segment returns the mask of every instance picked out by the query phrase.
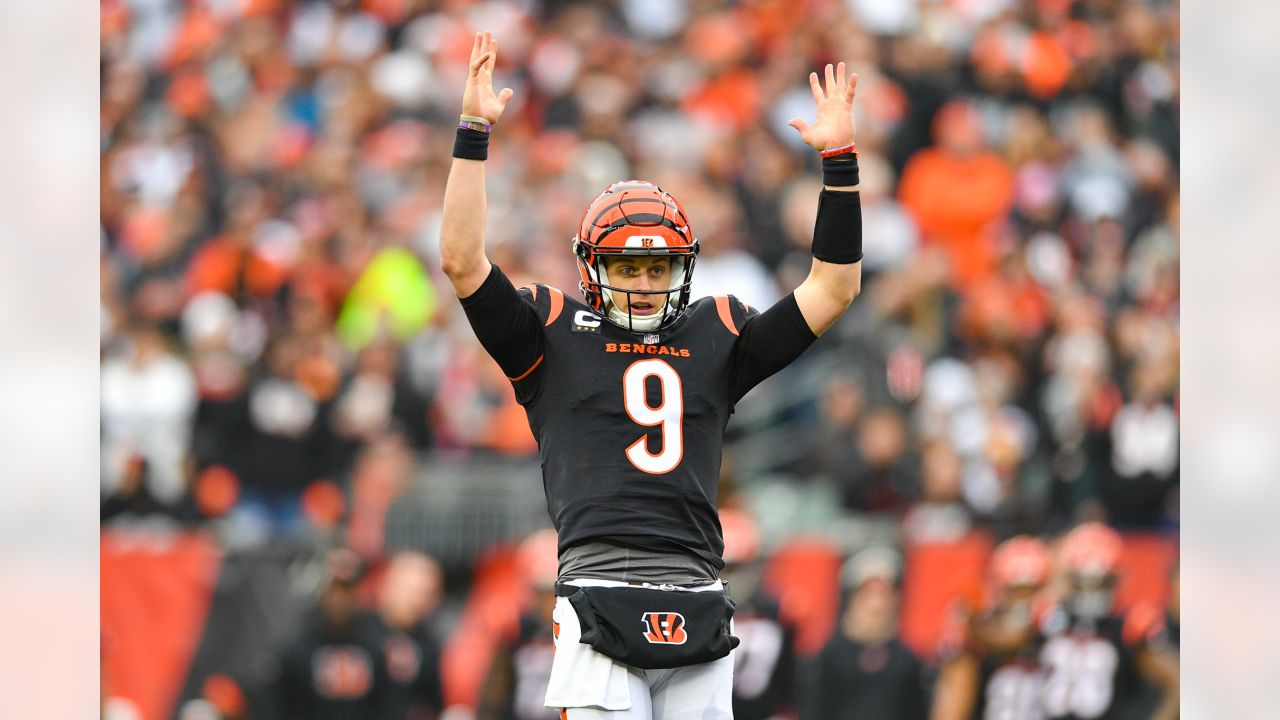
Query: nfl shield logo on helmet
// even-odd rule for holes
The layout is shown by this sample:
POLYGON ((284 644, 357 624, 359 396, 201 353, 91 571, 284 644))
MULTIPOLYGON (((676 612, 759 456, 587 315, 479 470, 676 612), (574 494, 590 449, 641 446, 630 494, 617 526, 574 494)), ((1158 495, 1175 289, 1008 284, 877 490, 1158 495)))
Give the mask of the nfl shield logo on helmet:
POLYGON ((647 345, 651 345, 659 343, 659 335, 655 333, 651 333, 643 335, 643 343, 647 345))

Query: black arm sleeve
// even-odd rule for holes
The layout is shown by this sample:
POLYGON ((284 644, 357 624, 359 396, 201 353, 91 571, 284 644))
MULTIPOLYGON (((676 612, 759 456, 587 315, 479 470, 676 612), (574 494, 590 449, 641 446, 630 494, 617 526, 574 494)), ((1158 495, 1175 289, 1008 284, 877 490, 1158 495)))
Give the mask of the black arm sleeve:
POLYGON ((789 294, 763 313, 750 317, 742 327, 736 344, 731 397, 734 404, 753 387, 795 360, 817 339, 802 314, 793 294, 789 294))
POLYGON ((510 281, 497 265, 493 265, 491 272, 479 289, 471 295, 461 300, 466 316, 482 346, 496 361, 506 376, 514 381, 524 379, 540 362, 543 356, 545 339, 542 325, 534 307, 525 301, 510 281))

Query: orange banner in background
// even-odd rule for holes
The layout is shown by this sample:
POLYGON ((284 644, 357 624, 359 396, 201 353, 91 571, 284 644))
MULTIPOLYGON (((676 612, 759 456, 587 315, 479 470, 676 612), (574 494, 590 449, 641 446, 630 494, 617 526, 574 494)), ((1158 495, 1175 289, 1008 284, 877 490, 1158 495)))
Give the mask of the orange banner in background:
POLYGON ((103 697, 124 699, 137 708, 143 720, 166 720, 170 717, 204 627, 220 565, 220 554, 212 541, 199 534, 175 534, 165 538, 134 533, 108 531, 101 534, 101 615, 103 638, 103 697))

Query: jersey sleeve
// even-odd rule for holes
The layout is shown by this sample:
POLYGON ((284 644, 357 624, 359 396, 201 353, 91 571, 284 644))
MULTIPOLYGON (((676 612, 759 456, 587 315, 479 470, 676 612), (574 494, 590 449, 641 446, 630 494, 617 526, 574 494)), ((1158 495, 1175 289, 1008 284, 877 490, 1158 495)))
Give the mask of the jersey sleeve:
POLYGON ((1149 601, 1138 601, 1125 613, 1121 636, 1125 647, 1132 649, 1139 649, 1147 647, 1161 648, 1168 645, 1167 628, 1163 608, 1149 601))
POLYGON ((493 265, 491 272, 477 292, 460 300, 467 318, 481 344, 497 363, 516 388, 517 398, 522 404, 533 396, 538 378, 538 370, 544 357, 545 339, 543 315, 548 315, 551 309, 550 292, 542 292, 544 302, 539 302, 538 285, 517 290, 497 265, 493 265))
POLYGON ((724 324, 738 336, 734 348, 731 376, 731 399, 735 403, 756 385, 788 365, 801 355, 816 339, 803 316, 793 294, 789 294, 763 312, 757 311, 731 295, 716 297, 717 309, 724 324))

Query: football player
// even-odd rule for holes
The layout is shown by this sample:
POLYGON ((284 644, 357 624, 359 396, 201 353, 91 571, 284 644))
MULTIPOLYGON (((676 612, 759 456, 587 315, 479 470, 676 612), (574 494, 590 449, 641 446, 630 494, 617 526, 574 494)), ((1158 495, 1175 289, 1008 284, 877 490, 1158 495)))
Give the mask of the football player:
POLYGON ((534 597, 530 608, 522 613, 513 637, 501 639, 481 690, 475 720, 553 720, 559 713, 545 708, 543 699, 550 675, 554 652, 551 615, 556 599, 554 588, 557 572, 557 539, 554 529, 545 529, 536 532, 526 538, 519 547, 519 561, 534 597))
POLYGON ((1100 522, 1089 522, 1072 529, 1063 540, 1060 552, 1067 583, 1067 598, 1042 622, 1043 644, 1038 656, 1045 669, 1044 705, 1048 718, 1067 720, 1108 720, 1127 717, 1145 681, 1161 691, 1161 703, 1151 718, 1166 720, 1178 717, 1178 670, 1176 654, 1158 644, 1143 641, 1154 634, 1153 629, 1126 630, 1127 617, 1116 612, 1114 593, 1123 541, 1118 533, 1100 522))
POLYGON ((812 271, 798 288, 763 313, 728 295, 690 302, 690 286, 700 242, 677 199, 647 181, 615 182, 589 203, 570 246, 580 273, 581 301, 545 284, 517 289, 485 255, 485 163, 489 139, 514 91, 493 92, 492 75, 499 47, 489 33, 479 33, 474 41, 443 211, 439 257, 479 341, 513 383, 539 447, 547 505, 559 539, 555 656, 545 703, 570 719, 730 718, 734 639, 729 632, 732 607, 720 581, 722 543, 716 497, 724 430, 735 403, 750 389, 794 360, 839 318, 860 290, 861 222, 852 104, 857 80, 842 64, 825 67, 825 82, 810 73, 817 120, 789 122, 805 142, 823 155, 824 184, 815 225, 812 271))
POLYGON ((1005 541, 995 549, 990 562, 991 605, 967 621, 967 626, 941 650, 942 664, 931 720, 1039 720, 1045 717, 1041 696, 1045 676, 1038 659, 1039 641, 1037 617, 1045 608, 1046 600, 1043 592, 1050 575, 1051 560, 1048 548, 1041 540, 1028 536, 1018 536, 1005 541))
POLYGON ((725 567, 721 574, 735 600, 734 633, 741 641, 734 654, 733 709, 735 720, 769 720, 773 718, 794 717, 795 629, 781 619, 779 601, 765 590, 762 584, 765 566, 757 524, 747 512, 722 507, 719 512, 724 544, 722 555, 725 567))

